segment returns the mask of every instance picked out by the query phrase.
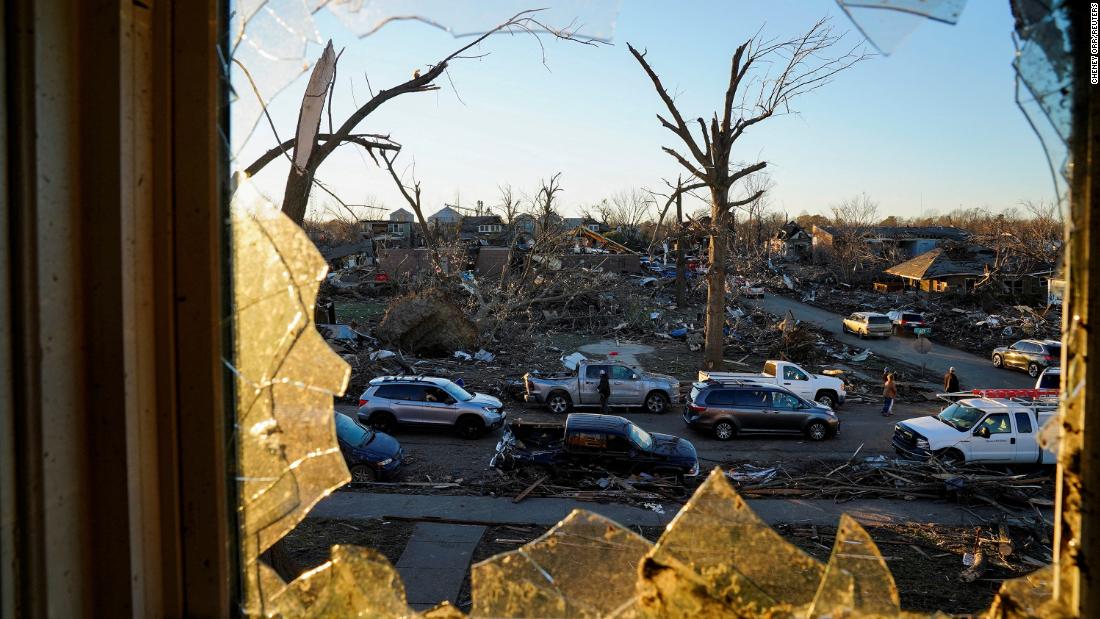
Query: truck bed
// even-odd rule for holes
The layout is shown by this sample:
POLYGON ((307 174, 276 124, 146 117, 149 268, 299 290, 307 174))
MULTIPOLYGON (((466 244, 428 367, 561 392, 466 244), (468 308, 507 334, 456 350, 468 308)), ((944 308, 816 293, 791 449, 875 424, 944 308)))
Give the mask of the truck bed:
POLYGON ((749 381, 770 380, 774 381, 775 377, 767 374, 759 373, 720 372, 719 372, 700 370, 697 377, 701 381, 713 380, 718 381, 732 381, 736 380, 749 381))
POLYGON ((516 447, 521 449, 534 450, 560 449, 563 445, 565 430, 565 423, 543 423, 525 422, 519 420, 507 426, 516 442, 516 447))

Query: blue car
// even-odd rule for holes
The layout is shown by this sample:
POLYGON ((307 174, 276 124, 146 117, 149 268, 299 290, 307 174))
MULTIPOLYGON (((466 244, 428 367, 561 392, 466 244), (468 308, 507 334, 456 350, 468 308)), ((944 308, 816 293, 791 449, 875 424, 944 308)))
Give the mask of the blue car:
POLYGON ((336 432, 339 446, 352 477, 352 482, 368 482, 391 477, 403 461, 403 451, 398 441, 390 435, 364 427, 350 417, 337 413, 335 417, 336 432))

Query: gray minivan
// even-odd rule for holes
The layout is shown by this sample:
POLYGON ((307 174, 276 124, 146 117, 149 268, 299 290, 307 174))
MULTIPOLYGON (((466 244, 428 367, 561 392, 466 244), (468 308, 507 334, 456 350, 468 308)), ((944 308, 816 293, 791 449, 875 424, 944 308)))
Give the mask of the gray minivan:
POLYGON ((832 409, 807 400, 782 387, 746 381, 709 381, 693 383, 683 417, 689 427, 710 432, 719 440, 728 440, 739 434, 791 434, 804 435, 814 441, 819 441, 835 435, 839 429, 839 419, 832 409))

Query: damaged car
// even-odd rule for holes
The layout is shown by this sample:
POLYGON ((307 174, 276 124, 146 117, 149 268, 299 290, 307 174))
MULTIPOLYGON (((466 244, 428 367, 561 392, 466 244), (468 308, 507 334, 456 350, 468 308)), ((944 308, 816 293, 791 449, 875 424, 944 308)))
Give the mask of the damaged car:
POLYGON ((525 467, 542 467, 554 474, 573 468, 596 467, 621 475, 644 473, 682 477, 699 475, 699 465, 696 449, 691 442, 672 435, 648 432, 625 418, 617 416, 586 413, 571 413, 564 423, 529 423, 517 421, 507 425, 490 465, 504 470, 525 467))
POLYGON ((679 381, 671 376, 643 371, 618 361, 592 361, 577 353, 561 358, 568 372, 543 375, 533 372, 524 375, 525 394, 524 399, 526 403, 543 405, 553 413, 565 414, 579 407, 600 407, 600 396, 597 389, 602 371, 607 373, 611 390, 608 404, 612 407, 640 407, 646 412, 656 414, 667 412, 673 404, 679 404, 679 381))
POLYGON ((335 424, 337 441, 353 482, 360 483, 391 479, 403 461, 404 452, 398 441, 391 436, 363 426, 344 414, 335 413, 335 424))
POLYGON ((1056 414, 1058 403, 1057 394, 1032 389, 1030 394, 1019 395, 1030 390, 979 390, 976 397, 954 401, 937 415, 908 419, 895 425, 892 444, 897 454, 904 458, 919 460, 938 459, 956 464, 976 462, 991 464, 1054 464, 1057 454, 1039 443, 1038 432, 1056 414))

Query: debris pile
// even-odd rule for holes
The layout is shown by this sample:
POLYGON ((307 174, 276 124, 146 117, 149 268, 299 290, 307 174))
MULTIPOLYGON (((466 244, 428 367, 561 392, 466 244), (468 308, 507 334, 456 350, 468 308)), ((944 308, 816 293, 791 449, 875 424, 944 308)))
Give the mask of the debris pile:
POLYGON ((467 316, 463 308, 448 300, 440 292, 429 291, 402 296, 392 302, 374 332, 382 341, 398 345, 402 349, 425 354, 449 354, 454 351, 476 346, 479 337, 478 328, 467 316))
MULTIPOLYGON (((796 291, 785 291, 803 302, 843 315, 858 311, 871 311, 887 314, 893 311, 910 311, 923 314, 927 327, 931 328, 930 339, 985 356, 995 347, 1008 345, 1020 339, 1029 338, 1059 340, 1061 331, 1061 307, 1056 305, 1036 309, 1026 305, 1001 305, 986 300, 982 308, 981 299, 934 298, 914 293, 881 293, 842 287, 830 287, 808 284, 796 291)), ((784 293, 782 285, 773 285, 773 289, 784 293)))
POLYGON ((766 476, 756 471, 734 470, 726 473, 743 495, 750 496, 795 496, 803 498, 828 498, 839 501, 868 498, 888 498, 908 500, 948 498, 962 502, 989 504, 1010 513, 1020 508, 1032 511, 1037 507, 1050 507, 1054 479, 1046 472, 1017 474, 971 466, 955 467, 935 460, 923 463, 888 459, 884 456, 867 457, 856 464, 854 455, 849 461, 823 474, 815 473, 788 474, 781 469, 766 476))

